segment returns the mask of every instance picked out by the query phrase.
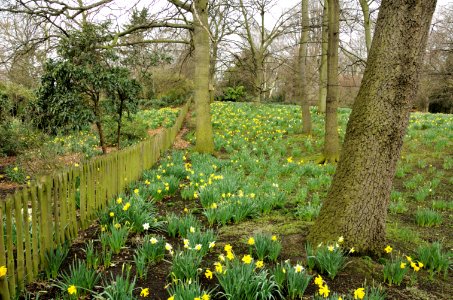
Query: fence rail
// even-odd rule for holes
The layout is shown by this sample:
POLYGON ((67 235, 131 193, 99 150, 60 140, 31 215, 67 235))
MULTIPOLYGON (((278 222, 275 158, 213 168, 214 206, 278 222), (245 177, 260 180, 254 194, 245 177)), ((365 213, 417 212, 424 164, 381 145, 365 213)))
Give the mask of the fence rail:
POLYGON ((140 177, 144 170, 151 168, 158 160, 162 152, 168 149, 172 144, 181 127, 190 105, 190 101, 183 106, 175 123, 171 128, 164 129, 149 139, 126 149, 95 158, 77 167, 71 167, 56 175, 43 177, 41 181, 8 196, 4 200, 0 200, 0 219, 2 223, 0 235, 0 266, 6 266, 8 274, 0 279, 0 300, 14 299, 24 286, 34 280, 45 266, 45 255, 47 251, 55 249, 59 245, 75 238, 80 230, 86 229, 96 215, 96 211, 104 207, 110 199, 124 190, 126 186, 140 177))

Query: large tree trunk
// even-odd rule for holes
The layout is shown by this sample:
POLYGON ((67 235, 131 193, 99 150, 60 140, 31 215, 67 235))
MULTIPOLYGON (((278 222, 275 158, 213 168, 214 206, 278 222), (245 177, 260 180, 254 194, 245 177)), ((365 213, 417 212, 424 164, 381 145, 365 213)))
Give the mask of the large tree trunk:
POLYGON ((300 74, 299 82, 300 86, 299 90, 302 112, 302 133, 308 135, 311 133, 311 123, 310 108, 307 90, 307 77, 306 70, 307 50, 307 46, 309 35, 309 21, 308 4, 308 0, 302 0, 301 5, 302 12, 301 17, 302 28, 301 35, 299 50, 298 60, 299 66, 299 76, 300 74))
POLYGON ((347 130, 340 161, 326 200, 316 221, 310 231, 309 240, 316 244, 322 241, 335 240, 340 236, 344 237, 347 246, 355 247, 358 251, 380 253, 384 249, 386 232, 385 224, 390 194, 397 162, 399 158, 410 113, 412 99, 415 99, 418 83, 418 76, 421 66, 430 23, 437 0, 383 0, 380 9, 376 29, 360 91, 354 103, 347 130))
POLYGON ((211 121, 209 90, 209 72, 210 60, 208 22, 208 15, 207 0, 194 0, 194 26, 195 68, 194 80, 195 84, 195 91, 194 95, 195 99, 196 119, 196 151, 204 153, 213 153, 214 151, 213 133, 211 121))
POLYGON ((368 0, 359 0, 363 15, 364 19, 364 25, 363 23, 365 34, 365 39, 366 45, 367 53, 368 55, 371 47, 372 38, 371 35, 371 30, 370 13, 369 9, 368 0))
POLYGON ((322 21, 322 28, 321 61, 319 75, 320 75, 319 80, 318 105, 318 109, 320 113, 325 113, 326 111, 327 82, 327 60, 328 38, 328 0, 324 0, 323 14, 322 21))
POLYGON ((325 117, 325 131, 323 155, 320 163, 333 162, 338 161, 339 155, 339 140, 337 128, 338 127, 337 116, 339 83, 338 78, 338 58, 339 36, 339 0, 328 0, 328 7, 329 24, 328 33, 328 53, 327 66, 328 70, 327 83, 326 112, 325 117))

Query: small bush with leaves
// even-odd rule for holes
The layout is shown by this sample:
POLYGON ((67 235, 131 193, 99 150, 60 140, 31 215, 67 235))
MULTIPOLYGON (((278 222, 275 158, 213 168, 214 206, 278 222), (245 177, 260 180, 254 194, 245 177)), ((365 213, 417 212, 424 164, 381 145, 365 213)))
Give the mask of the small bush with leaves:
POLYGON ((420 246, 417 250, 417 257, 419 261, 423 262, 428 269, 430 274, 430 278, 433 278, 434 274, 439 274, 443 273, 445 278, 452 263, 453 255, 451 251, 446 252, 442 251, 442 246, 440 242, 434 242, 433 244, 420 246))
POLYGON ((404 277, 408 270, 407 263, 401 258, 395 258, 397 259, 392 259, 386 262, 383 269, 384 282, 386 282, 390 285, 395 284, 399 286, 402 282, 404 277))

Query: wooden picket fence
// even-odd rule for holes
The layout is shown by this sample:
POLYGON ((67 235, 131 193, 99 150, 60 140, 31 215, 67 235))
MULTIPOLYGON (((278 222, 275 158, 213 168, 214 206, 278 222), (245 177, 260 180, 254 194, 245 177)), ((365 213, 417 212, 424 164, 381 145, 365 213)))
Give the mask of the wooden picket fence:
POLYGON ((107 202, 120 193, 132 182, 139 179, 144 170, 151 168, 157 161, 163 151, 169 149, 181 127, 190 105, 190 100, 182 107, 179 115, 173 127, 164 129, 149 139, 126 149, 95 158, 77 167, 71 167, 56 175, 44 177, 40 182, 23 189, 4 199, 0 199, 0 220, 2 225, 0 235, 0 266, 7 266, 7 276, 0 278, 0 300, 14 299, 19 292, 23 290, 24 286, 36 279, 40 271, 45 268, 45 254, 58 246, 77 237, 78 232, 87 228, 96 216, 96 212, 106 206, 107 202))

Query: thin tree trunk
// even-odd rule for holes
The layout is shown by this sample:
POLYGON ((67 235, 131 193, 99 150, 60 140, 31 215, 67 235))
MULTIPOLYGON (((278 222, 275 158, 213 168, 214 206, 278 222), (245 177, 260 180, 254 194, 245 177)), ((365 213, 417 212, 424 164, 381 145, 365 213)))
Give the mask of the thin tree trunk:
POLYGON ((194 21, 195 68, 194 77, 195 87, 195 91, 194 95, 195 99, 196 119, 196 151, 204 153, 214 153, 214 148, 213 133, 211 119, 209 92, 209 72, 210 60, 208 22, 208 15, 207 0, 194 0, 194 21))
POLYGON ((328 36, 329 40, 328 45, 328 55, 327 66, 328 70, 327 85, 326 110, 325 119, 325 131, 323 157, 319 163, 334 162, 338 161, 340 148, 339 143, 337 115, 338 101, 338 87, 339 83, 338 78, 338 58, 339 36, 339 0, 329 0, 328 7, 329 25, 328 36))
POLYGON ((371 28, 370 15, 369 6, 367 0, 359 0, 363 15, 364 19, 364 25, 363 23, 365 34, 365 39, 366 45, 367 53, 368 55, 371 47, 372 38, 371 35, 371 28))
POLYGON ((118 109, 118 116, 117 133, 117 149, 120 150, 121 129, 122 121, 123 108, 124 102, 124 98, 120 96, 120 105, 118 109))
POLYGON ((98 130, 99 137, 100 141, 100 144, 103 154, 106 154, 107 152, 106 144, 105 143, 105 139, 102 126, 101 118, 101 114, 99 104, 99 94, 96 94, 94 97, 93 101, 94 105, 94 114, 96 119, 95 123, 98 130))
POLYGON ((213 43, 212 47, 212 51, 210 65, 209 71, 210 83, 209 87, 210 99, 210 103, 214 102, 215 84, 215 76, 216 64, 218 56, 218 45, 214 43, 213 43))
POLYGON ((436 5, 436 0, 382 0, 375 33, 361 87, 354 103, 347 130, 340 161, 326 200, 323 205, 318 218, 310 230, 309 239, 314 244, 324 241, 335 240, 340 236, 344 237, 346 245, 354 248, 361 252, 381 253, 385 245, 386 230, 385 225, 389 201, 393 180, 409 119, 412 100, 416 98, 419 76, 431 19, 436 5))
POLYGON ((306 70, 307 50, 307 46, 309 34, 309 21, 308 4, 308 0, 302 0, 301 5, 302 12, 301 17, 302 28, 301 35, 298 58, 300 77, 299 82, 300 86, 299 90, 302 112, 302 125, 303 123, 302 133, 308 135, 311 133, 311 123, 310 108, 307 90, 307 77, 306 70))
POLYGON ((319 74, 320 74, 319 85, 318 101, 319 113, 326 113, 326 107, 327 85, 327 60, 328 38, 328 0, 324 0, 323 14, 322 21, 322 29, 321 62, 319 74))

